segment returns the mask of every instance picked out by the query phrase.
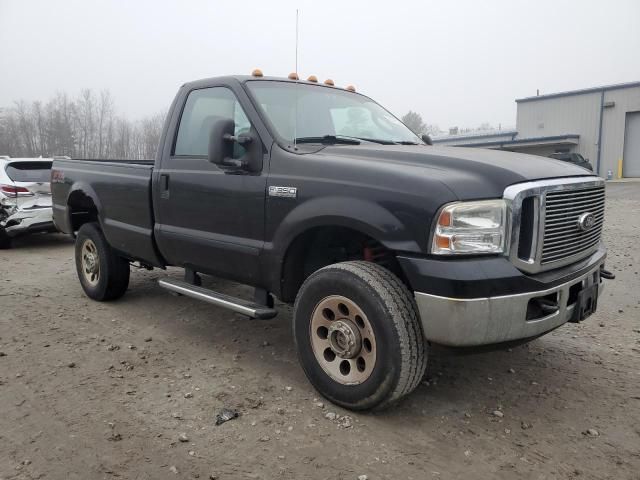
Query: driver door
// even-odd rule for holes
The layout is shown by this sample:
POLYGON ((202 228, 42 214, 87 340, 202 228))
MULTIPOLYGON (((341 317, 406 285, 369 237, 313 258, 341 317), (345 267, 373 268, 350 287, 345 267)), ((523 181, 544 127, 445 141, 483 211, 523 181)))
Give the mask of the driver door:
MULTIPOLYGON (((210 128, 216 118, 229 118, 235 121, 235 135, 248 131, 253 127, 232 89, 220 86, 193 90, 188 94, 177 129, 177 135, 169 156, 163 158, 159 172, 155 172, 158 181, 156 199, 156 233, 159 249, 169 264, 192 268, 200 272, 218 275, 252 285, 259 277, 259 256, 263 243, 264 210, 266 177, 264 172, 235 174, 221 169, 207 159, 210 128)), ((236 144, 233 158, 241 158, 244 148, 236 144)))

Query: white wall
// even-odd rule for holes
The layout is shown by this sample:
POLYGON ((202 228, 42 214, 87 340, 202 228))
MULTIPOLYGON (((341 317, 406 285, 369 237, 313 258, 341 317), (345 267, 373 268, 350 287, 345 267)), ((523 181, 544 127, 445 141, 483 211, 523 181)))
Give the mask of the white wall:
MULTIPOLYGON (((572 134, 579 134, 578 145, 569 145, 561 147, 581 154, 591 162, 595 172, 598 155, 598 136, 599 132, 602 90, 588 93, 522 101, 517 103, 517 140, 572 134)), ((626 112, 640 111, 640 86, 636 87, 604 90, 604 103, 615 102, 615 106, 602 109, 602 142, 599 174, 605 178, 610 169, 615 179, 618 172, 618 163, 623 157, 626 112)), ((541 145, 533 147, 520 147, 516 146, 506 147, 510 150, 547 156, 555 151, 556 147, 541 145)), ((446 139, 445 145, 457 145, 474 143, 474 139, 450 137, 446 139)), ((475 139, 479 143, 500 140, 505 141, 511 139, 511 134, 501 137, 475 139)))
POLYGON ((518 102, 517 121, 518 139, 570 134, 576 134, 580 136, 578 145, 572 147, 571 151, 580 153, 595 166, 597 155, 597 147, 600 107, 600 92, 551 98, 522 102, 518 102))
POLYGON ((606 176, 607 170, 612 170, 615 179, 618 169, 618 161, 623 159, 626 112, 640 111, 640 87, 605 91, 605 102, 613 101, 616 104, 612 107, 604 109, 603 118, 602 146, 601 157, 601 165, 600 172, 602 176, 606 176))
MULTIPOLYGON (((543 99, 518 103, 517 120, 518 138, 549 136, 575 133, 580 135, 579 144, 570 150, 580 153, 591 162, 595 169, 597 160, 601 97, 601 91, 591 93, 543 99)), ((618 161, 622 159, 624 148, 625 117, 627 112, 640 111, 640 87, 609 90, 604 91, 604 102, 616 102, 613 107, 603 108, 601 157, 599 175, 606 177, 608 169, 612 171, 615 179, 618 169, 618 161)))

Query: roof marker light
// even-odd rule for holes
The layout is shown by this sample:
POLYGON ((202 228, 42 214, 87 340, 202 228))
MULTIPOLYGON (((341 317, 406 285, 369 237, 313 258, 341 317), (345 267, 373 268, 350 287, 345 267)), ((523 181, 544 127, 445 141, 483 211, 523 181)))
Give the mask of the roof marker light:
POLYGON ((331 79, 326 79, 324 82, 324 84, 329 86, 333 86, 335 85, 333 80, 331 79))
POLYGON ((251 75, 254 77, 263 77, 263 73, 262 70, 256 68, 256 69, 253 70, 251 75))
POLYGON ((317 83, 318 81, 317 77, 314 75, 310 75, 307 79, 308 83, 309 82, 317 83))
POLYGON ((297 73, 295 72, 293 72, 288 75, 288 79, 293 80, 299 80, 299 77, 297 73))
POLYGON ((356 90, 354 86, 352 85, 348 85, 345 89, 351 92, 356 92, 356 90))

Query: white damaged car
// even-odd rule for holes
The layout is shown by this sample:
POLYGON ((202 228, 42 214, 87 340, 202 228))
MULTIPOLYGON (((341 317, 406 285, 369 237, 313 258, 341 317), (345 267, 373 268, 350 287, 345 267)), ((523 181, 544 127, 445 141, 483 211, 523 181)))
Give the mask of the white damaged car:
POLYGON ((52 202, 50 182, 52 159, 48 158, 12 158, 5 156, 0 156, 0 248, 10 248, 12 237, 37 232, 56 232, 52 216, 52 202))

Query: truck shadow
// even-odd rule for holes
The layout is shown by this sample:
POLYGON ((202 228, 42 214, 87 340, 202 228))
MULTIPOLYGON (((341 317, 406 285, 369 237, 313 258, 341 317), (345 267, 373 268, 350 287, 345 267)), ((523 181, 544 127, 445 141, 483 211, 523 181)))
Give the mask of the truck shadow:
MULTIPOLYGON (((560 340, 568 336, 571 326, 565 326, 566 332, 558 331, 524 345, 490 352, 460 354, 444 348, 431 347, 427 372, 424 379, 414 392, 389 410, 375 413, 351 413, 337 407, 329 407, 342 414, 349 414, 369 424, 401 423, 409 430, 432 424, 436 418, 454 418, 461 428, 480 417, 485 424, 499 423, 520 429, 520 422, 536 422, 548 416, 550 411, 561 412, 570 405, 575 406, 585 401, 584 392, 580 391, 590 374, 588 370, 598 366, 586 360, 572 345, 560 340), (494 414, 494 410, 504 412, 504 418, 494 414)), ((122 304, 143 310, 151 303, 159 314, 153 317, 154 327, 162 329, 167 337, 181 337, 196 350, 187 355, 198 356, 207 355, 211 361, 231 364, 255 377, 269 378, 268 384, 291 385, 311 398, 320 396, 307 381, 298 363, 291 333, 291 307, 279 304, 279 314, 274 321, 252 321, 224 310, 184 297, 174 297, 157 287, 156 280, 168 274, 155 271, 132 275, 132 285, 122 304)), ((251 290, 229 282, 205 277, 204 285, 230 295, 249 297, 251 290)), ((179 278, 178 273, 169 269, 169 276, 179 278)))
POLYGON ((38 234, 26 235, 17 237, 12 240, 12 245, 11 249, 1 250, 5 255, 9 254, 10 255, 12 251, 28 251, 32 250, 68 248, 74 246, 74 240, 69 235, 58 233, 36 233, 38 234))

